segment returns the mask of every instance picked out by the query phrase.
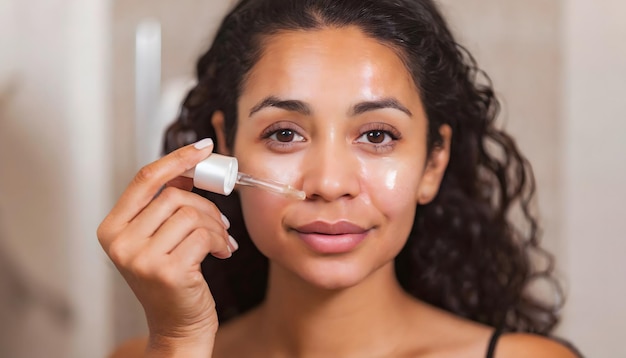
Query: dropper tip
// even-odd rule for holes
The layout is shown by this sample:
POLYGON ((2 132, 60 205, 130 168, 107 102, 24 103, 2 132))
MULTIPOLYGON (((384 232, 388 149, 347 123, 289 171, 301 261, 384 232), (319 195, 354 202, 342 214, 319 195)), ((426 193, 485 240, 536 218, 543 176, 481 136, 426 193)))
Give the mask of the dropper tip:
POLYGON ((293 193, 292 191, 292 196, 297 199, 302 201, 306 199, 306 194, 305 192, 300 190, 296 190, 294 189, 293 193))

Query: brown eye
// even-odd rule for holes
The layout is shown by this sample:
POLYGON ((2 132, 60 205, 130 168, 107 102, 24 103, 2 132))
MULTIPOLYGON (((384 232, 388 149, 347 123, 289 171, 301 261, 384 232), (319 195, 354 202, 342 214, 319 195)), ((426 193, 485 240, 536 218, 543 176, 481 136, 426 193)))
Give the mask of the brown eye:
POLYGON ((270 130, 264 137, 272 141, 279 143, 284 143, 301 142, 305 141, 304 137, 294 130, 287 128, 279 128, 274 130, 270 130))
POLYGON ((393 150, 398 142, 402 137, 400 132, 392 126, 385 123, 375 122, 373 123, 368 123, 362 127, 358 138, 356 138, 355 143, 357 143, 364 149, 373 151, 376 153, 386 153, 393 150))
POLYGON ((284 130, 280 130, 275 133, 276 139, 277 141, 282 142, 290 142, 294 140, 295 135, 294 131, 287 129, 282 129, 284 130))
POLYGON ((384 142, 385 140, 386 133, 384 131, 380 131, 376 130, 378 131, 371 131, 366 133, 366 135, 368 142, 376 144, 380 144, 384 142))

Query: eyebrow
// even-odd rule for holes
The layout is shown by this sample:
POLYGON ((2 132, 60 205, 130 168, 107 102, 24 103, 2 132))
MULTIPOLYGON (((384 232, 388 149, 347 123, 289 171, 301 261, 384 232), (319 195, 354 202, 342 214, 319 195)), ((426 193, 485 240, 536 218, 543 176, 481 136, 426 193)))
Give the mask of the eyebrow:
POLYGON ((350 113, 351 116, 356 116, 369 111, 377 110, 381 109, 390 108, 398 110, 403 112, 409 116, 409 118, 413 116, 412 112, 398 101, 397 99, 393 98, 385 98, 378 100, 361 102, 355 105, 352 109, 350 113))
MULTIPOLYGON (((274 96, 268 96, 258 103, 250 110, 249 117, 265 108, 271 107, 283 109, 287 111, 296 112, 307 116, 312 114, 313 112, 310 106, 305 102, 298 100, 284 100, 274 96)), ((394 98, 385 98, 378 100, 361 102, 353 106, 349 113, 350 116, 356 116, 365 113, 365 112, 389 108, 398 110, 412 117, 413 115, 411 111, 394 98)))
POLYGON ((307 116, 312 114, 312 111, 309 105, 304 102, 297 100, 283 100, 277 97, 273 96, 269 96, 264 99, 252 108, 250 112, 249 117, 263 109, 269 107, 273 107, 282 109, 293 112, 296 112, 307 116))

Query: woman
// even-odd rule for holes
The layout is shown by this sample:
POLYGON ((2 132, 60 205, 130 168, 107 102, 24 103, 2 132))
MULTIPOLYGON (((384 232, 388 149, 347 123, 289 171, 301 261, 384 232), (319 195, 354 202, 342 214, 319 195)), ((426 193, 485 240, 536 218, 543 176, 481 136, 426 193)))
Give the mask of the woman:
POLYGON ((487 81, 481 85, 474 61, 455 41, 432 1, 422 0, 300 0, 243 0, 226 16, 209 51, 197 62, 198 85, 188 94, 179 117, 167 133, 166 148, 170 154, 141 170, 98 229, 99 240, 145 308, 150 334, 147 339, 131 342, 118 350, 115 356, 193 357, 574 357, 573 352, 547 337, 557 322, 556 308, 523 291, 531 279, 551 273, 532 271, 528 250, 539 250, 536 224, 528 209, 534 189, 531 170, 510 137, 493 126, 499 106, 487 81), (191 183, 180 176, 214 151, 237 157, 242 172, 287 183, 307 193, 303 202, 248 188, 239 188, 237 195, 226 198, 198 191, 190 193, 191 183), (507 216, 514 209, 521 209, 526 230, 516 228, 507 216))

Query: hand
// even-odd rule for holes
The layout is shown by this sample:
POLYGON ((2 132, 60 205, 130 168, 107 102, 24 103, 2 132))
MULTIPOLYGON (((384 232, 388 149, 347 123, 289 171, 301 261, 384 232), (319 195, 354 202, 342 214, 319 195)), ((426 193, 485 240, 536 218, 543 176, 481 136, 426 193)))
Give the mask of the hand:
POLYGON ((144 308, 150 332, 148 351, 168 356, 210 356, 218 323, 214 300, 200 270, 200 264, 208 253, 219 258, 229 258, 237 248, 237 244, 228 233, 228 221, 214 204, 204 198, 188 191, 193 187, 190 179, 179 176, 210 155, 214 144, 209 138, 195 144, 184 147, 141 169, 127 188, 109 214, 100 225, 97 232, 100 243, 123 276, 144 308))

